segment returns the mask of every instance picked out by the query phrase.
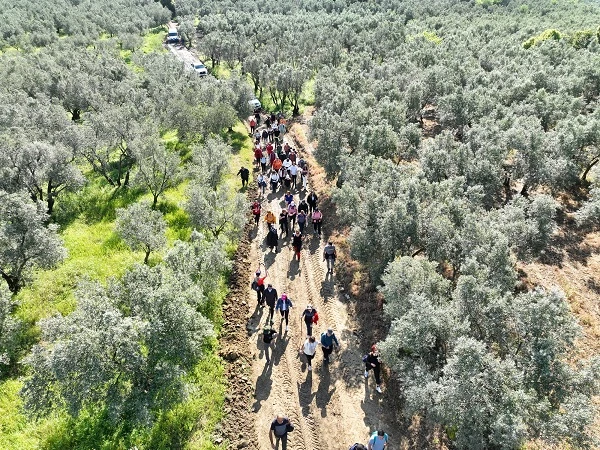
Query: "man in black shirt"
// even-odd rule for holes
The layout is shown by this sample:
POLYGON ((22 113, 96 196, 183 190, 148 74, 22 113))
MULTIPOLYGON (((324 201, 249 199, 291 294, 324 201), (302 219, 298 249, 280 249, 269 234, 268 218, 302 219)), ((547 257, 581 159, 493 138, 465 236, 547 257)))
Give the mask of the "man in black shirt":
POLYGON ((239 175, 241 177, 242 183, 242 187, 246 186, 248 185, 249 177, 249 170, 243 166, 242 166, 238 172, 237 175, 239 175))
POLYGON ((269 313, 266 321, 272 321, 274 316, 274 309, 278 298, 278 294, 276 289, 271 286, 273 285, 268 284, 267 289, 263 293, 263 299, 269 307, 269 313))
POLYGON ((268 365, 270 362, 270 350, 272 350, 272 343, 274 338, 277 334, 273 327, 274 321, 270 320, 263 330, 263 341, 265 353, 266 361, 268 365))

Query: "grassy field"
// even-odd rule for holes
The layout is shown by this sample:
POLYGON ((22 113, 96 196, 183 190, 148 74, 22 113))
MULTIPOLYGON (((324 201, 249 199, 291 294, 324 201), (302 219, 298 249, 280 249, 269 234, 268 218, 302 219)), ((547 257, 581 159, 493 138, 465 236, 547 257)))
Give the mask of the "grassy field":
MULTIPOLYGON (((189 398, 171 409, 162 413, 153 427, 136 429, 124 425, 112 426, 104 419, 104 411, 88 411, 75 419, 59 414, 34 421, 25 416, 18 393, 22 385, 22 380, 14 378, 0 382, 0 448, 4 450, 47 449, 126 449, 136 446, 140 449, 160 449, 183 448, 194 450, 212 450, 222 448, 211 443, 211 438, 215 425, 222 419, 224 396, 223 368, 217 354, 218 341, 214 339, 206 344, 205 357, 189 377, 192 388, 189 398)), ((116 210, 139 201, 150 201, 150 195, 137 188, 116 189, 106 184, 103 179, 90 172, 87 185, 78 193, 65 195, 57 200, 55 220, 61 227, 61 236, 68 251, 68 258, 55 269, 38 271, 30 285, 22 290, 17 297, 19 304, 16 314, 27 324, 23 334, 24 350, 39 340, 38 320, 55 314, 69 314, 76 305, 74 291, 80 278, 88 278, 105 282, 111 277, 118 277, 135 264, 143 262, 143 253, 131 251, 114 231, 116 210)), ((157 208, 162 211, 168 224, 167 238, 170 246, 176 239, 189 240, 191 229, 188 216, 183 207, 188 182, 184 181, 162 195, 157 208)), ((251 144, 243 124, 239 123, 232 132, 225 135, 234 148, 231 158, 231 171, 223 182, 239 191, 239 178, 235 176, 240 164, 251 165, 251 144)), ((221 303, 227 292, 227 286, 223 283, 210 317, 219 332, 222 320, 221 303)), ((149 264, 157 264, 162 258, 162 254, 152 254, 149 264)), ((168 143, 176 145, 176 134, 164 136, 168 143)), ((233 245, 229 250, 232 254, 235 249, 233 245)))

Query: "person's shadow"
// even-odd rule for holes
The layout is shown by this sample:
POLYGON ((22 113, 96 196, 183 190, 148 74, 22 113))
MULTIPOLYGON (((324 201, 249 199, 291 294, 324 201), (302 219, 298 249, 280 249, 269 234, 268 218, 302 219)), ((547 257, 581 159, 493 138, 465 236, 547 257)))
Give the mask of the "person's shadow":
POLYGON ((255 401, 253 405, 253 411, 256 412, 260 411, 262 401, 266 400, 269 398, 272 387, 273 382, 272 377, 272 366, 273 362, 272 359, 270 363, 266 363, 261 374, 257 379, 255 387, 255 401))
POLYGON ((279 365, 281 358, 284 354, 286 350, 290 340, 290 336, 286 332, 282 333, 284 320, 280 324, 277 338, 273 347, 272 356, 272 365, 279 365))
POLYGON ((316 406, 321 409, 321 417, 327 417, 327 407, 329 403, 330 405, 331 398, 337 389, 334 387, 330 390, 331 382, 331 376, 329 366, 332 363, 326 363, 324 362, 322 366, 320 381, 318 388, 315 394, 316 398, 316 406))
POLYGON ((287 275, 288 279, 293 280, 295 279, 296 275, 299 275, 301 271, 300 264, 300 262, 295 256, 290 262, 287 275))
POLYGON ((312 371, 308 371, 306 379, 303 383, 299 383, 297 384, 299 396, 299 403, 302 408, 302 412, 303 416, 307 416, 310 412, 310 405, 315 395, 312 391, 312 386, 313 382, 312 371))

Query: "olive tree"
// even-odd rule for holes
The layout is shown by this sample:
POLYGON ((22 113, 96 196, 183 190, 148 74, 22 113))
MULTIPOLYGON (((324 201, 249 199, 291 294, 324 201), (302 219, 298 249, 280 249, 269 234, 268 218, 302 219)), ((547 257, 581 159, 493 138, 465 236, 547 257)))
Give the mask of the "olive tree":
POLYGON ((72 416, 77 416, 85 407, 93 404, 107 409, 112 420, 117 422, 126 417, 146 424, 150 423, 159 410, 182 400, 186 395, 185 376, 201 358, 205 339, 213 333, 211 324, 197 309, 197 304, 190 303, 190 297, 176 274, 163 266, 154 267, 136 266, 119 280, 111 280, 107 288, 96 282, 83 282, 76 293, 78 307, 68 316, 58 315, 41 321, 42 339, 25 360, 31 371, 22 389, 26 410, 37 416, 64 406, 72 416))
POLYGON ((34 269, 39 268, 51 268, 66 257, 66 251, 58 235, 58 226, 54 224, 47 224, 49 217, 46 211, 48 206, 42 202, 32 202, 24 192, 19 192, 10 194, 4 191, 0 191, 0 274, 7 284, 10 291, 15 294, 23 287, 30 278, 34 269))
POLYGON ((151 252, 159 250, 166 245, 166 223, 161 212, 154 210, 146 203, 135 203, 126 208, 121 208, 117 209, 116 231, 132 250, 141 250, 145 253, 144 264, 148 264, 148 259, 151 252))

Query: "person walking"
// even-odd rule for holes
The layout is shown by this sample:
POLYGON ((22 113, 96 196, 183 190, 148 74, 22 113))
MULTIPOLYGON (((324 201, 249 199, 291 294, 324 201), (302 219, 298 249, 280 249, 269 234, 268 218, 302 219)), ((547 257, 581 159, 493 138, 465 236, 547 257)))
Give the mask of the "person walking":
POLYGON ((263 154, 262 154, 260 159, 260 163, 261 171, 264 173, 266 171, 268 158, 267 155, 263 154))
POLYGON ((288 298, 286 293, 283 293, 277 301, 275 309, 280 311, 282 322, 285 318, 286 325, 285 332, 289 331, 289 314, 290 310, 293 306, 291 299, 288 298))
POLYGON ((255 160, 254 161, 255 165, 257 168, 260 167, 260 162, 263 155, 262 149, 260 148, 260 144, 259 146, 255 147, 254 152, 254 156, 255 160))
POLYGON ((305 212, 301 210, 300 210, 297 215, 297 219, 300 233, 303 234, 304 232, 304 228, 307 220, 307 216, 305 212))
POLYGON ((318 344, 313 336, 309 335, 305 341, 300 348, 298 352, 303 352, 307 360, 307 370, 310 371, 312 370, 312 361, 315 355, 318 344))
POLYGON ((288 215, 287 210, 283 209, 280 214, 279 219, 280 228, 283 238, 283 234, 285 231, 285 237, 287 238, 289 234, 288 219, 288 215))
POLYGON ((294 229, 297 213, 298 212, 297 207, 294 201, 291 201, 289 205, 287 210, 288 214, 288 219, 292 232, 294 229))
POLYGON ((289 207, 290 204, 293 200, 293 196, 290 192, 289 190, 285 193, 284 197, 284 201, 285 201, 287 206, 289 207))
POLYGON ((298 209, 299 211, 303 211, 306 215, 308 215, 309 207, 308 202, 307 204, 306 199, 302 199, 300 202, 299 206, 298 204, 298 209))
POLYGON ((271 445, 274 450, 279 450, 279 444, 281 441, 281 450, 287 450, 288 431, 289 432, 293 430, 293 426, 290 420, 282 414, 278 414, 271 424, 270 429, 269 437, 271 445))
POLYGON ((265 265, 261 263, 256 270, 254 279, 251 286, 253 290, 257 291, 257 302, 259 306, 264 305, 264 301, 262 298, 262 294, 265 290, 265 286, 264 282, 267 276, 268 276, 268 272, 265 266, 265 275, 261 277, 261 266, 265 265))
POLYGON ((304 319, 306 325, 307 331, 307 336, 312 336, 312 326, 318 322, 318 314, 316 309, 315 309, 309 304, 303 312, 300 319, 304 319))
POLYGON ((272 163, 272 167, 275 171, 279 171, 281 169, 282 165, 282 161, 278 157, 274 159, 272 163))
POLYGON ((360 443, 356 443, 352 445, 351 445, 348 450, 367 450, 367 447, 360 443))
POLYGON ((242 187, 244 187, 248 185, 249 175, 249 170, 243 166, 242 166, 238 172, 237 175, 239 175, 242 181, 242 187))
POLYGON ((389 438, 387 434, 384 430, 379 430, 374 432, 369 440, 368 445, 368 450, 383 450, 387 448, 389 438))
POLYGON ((337 253, 335 247, 330 240, 324 248, 323 255, 323 260, 327 262, 327 269, 328 269, 327 273, 333 274, 333 270, 336 258, 337 258, 337 253))
POLYGON ((256 200, 252 203, 251 208, 255 223, 255 226, 259 226, 258 225, 260 219, 261 211, 261 204, 257 201, 259 200, 256 200))
POLYGON ((365 370, 364 375, 367 380, 370 370, 373 370, 376 382, 376 391, 380 393, 382 392, 380 385, 381 385, 380 371, 381 369, 381 361, 379 353, 377 347, 373 345, 370 352, 366 355, 365 362, 365 370))
POLYGON ((249 123, 251 130, 251 134, 253 135, 256 129, 257 124, 255 119, 256 118, 252 117, 249 122, 249 123))
POLYGON ((277 230, 275 226, 270 224, 269 226, 269 230, 267 234, 266 239, 267 245, 271 251, 274 249, 276 254, 278 250, 278 234, 277 230))
POLYGON ((271 320, 269 320, 263 329, 263 340, 266 363, 269 364, 270 362, 270 350, 272 354, 272 344, 274 337, 278 335, 273 327, 274 322, 271 320))
POLYGON ((307 202, 310 208, 310 213, 311 213, 316 209, 318 200, 318 197, 313 190, 312 190, 307 198, 307 202))
POLYGON ((301 250, 302 244, 302 236, 299 230, 296 230, 292 238, 292 245, 294 252, 294 254, 298 261, 300 261, 301 250))
POLYGON ((266 321, 272 321, 274 318, 274 312, 276 303, 278 298, 278 294, 276 289, 269 283, 267 287, 263 293, 263 299, 269 308, 269 313, 266 321))
POLYGON ((303 190, 307 190, 308 169, 306 166, 301 169, 302 185, 303 190))
POLYGON ((289 169, 289 173, 291 178, 291 187, 295 190, 297 185, 298 169, 299 169, 295 162, 296 161, 292 161, 292 164, 289 169))
POLYGON ((321 235, 322 216, 322 212, 318 209, 320 208, 315 208, 314 212, 313 210, 312 218, 314 233, 315 234, 321 235))
POLYGON ((257 178, 257 182, 259 189, 259 193, 263 194, 264 196, 267 184, 267 182, 265 177, 262 173, 260 174, 259 174, 257 178))
POLYGON ((278 171, 273 170, 270 175, 270 180, 272 192, 275 193, 277 189, 280 178, 277 172, 278 171))
POLYGON ((264 219, 267 225, 267 229, 270 229, 270 227, 275 225, 276 223, 276 218, 272 211, 270 210, 268 210, 266 216, 265 214, 265 219, 264 219))
POLYGON ((324 362, 329 362, 329 357, 333 351, 335 347, 339 347, 339 343, 333 331, 330 327, 326 332, 322 333, 320 341, 323 352, 324 362))
POLYGON ((268 136, 268 131, 265 129, 264 128, 261 135, 264 143, 265 142, 266 142, 268 138, 269 134, 268 136))

